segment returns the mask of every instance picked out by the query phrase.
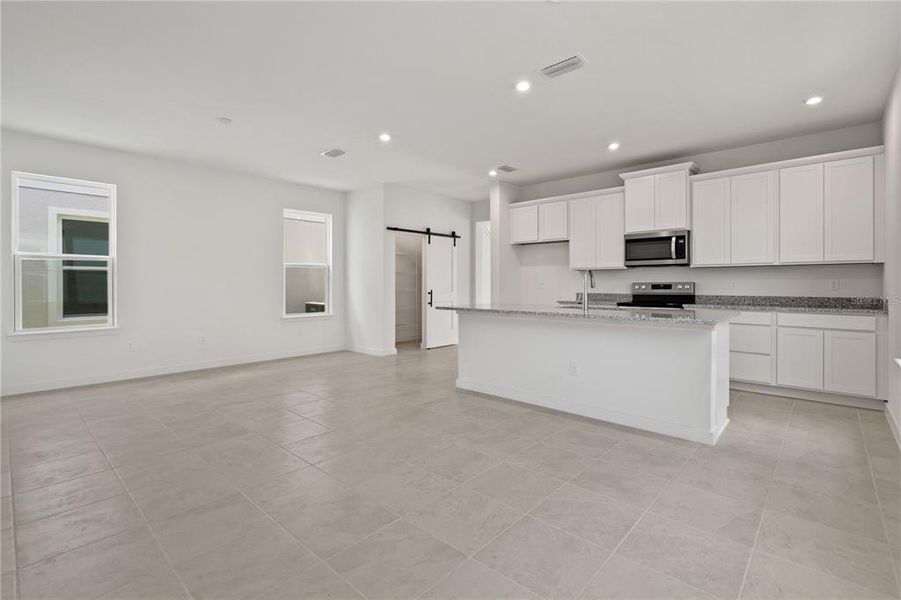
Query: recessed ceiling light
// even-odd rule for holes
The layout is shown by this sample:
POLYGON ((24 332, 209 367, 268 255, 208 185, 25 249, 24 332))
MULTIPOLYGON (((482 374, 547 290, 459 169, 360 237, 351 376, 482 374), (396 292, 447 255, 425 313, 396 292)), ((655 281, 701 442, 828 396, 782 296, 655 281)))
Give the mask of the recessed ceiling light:
POLYGON ((230 125, 233 123, 233 119, 223 116, 217 119, 220 124, 225 125, 230 125))
POLYGON ((497 171, 495 170, 490 170, 487 174, 491 177, 496 177, 497 175, 497 171))
POLYGON ((517 82, 515 87, 518 92, 524 93, 529 91, 531 87, 531 83, 526 80, 522 80, 517 82))
POLYGON ((806 105, 811 106, 815 106, 819 104, 823 101, 823 97, 814 95, 808 98, 804 101, 806 105))
POLYGON ((618 150, 620 146, 619 142, 611 142, 608 146, 608 150, 613 151, 614 151, 618 150))
POLYGON ((383 142, 390 142, 392 138, 390 134, 388 133, 381 133, 379 136, 379 140, 383 142))
POLYGON ((321 156, 326 157, 333 158, 337 158, 347 153, 339 148, 334 148, 320 153, 321 156))

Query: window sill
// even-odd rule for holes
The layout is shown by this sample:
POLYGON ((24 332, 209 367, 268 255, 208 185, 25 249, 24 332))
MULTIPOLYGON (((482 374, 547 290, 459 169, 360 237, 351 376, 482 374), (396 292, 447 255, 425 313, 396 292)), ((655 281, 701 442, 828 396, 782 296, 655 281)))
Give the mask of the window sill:
POLYGON ((38 330, 30 331, 14 331, 6 333, 9 341, 22 341, 39 339, 43 340, 48 339, 63 338, 73 336, 73 334, 79 334, 79 336, 114 335, 118 333, 119 328, 116 324, 110 326, 88 327, 76 327, 38 330))
POLYGON ((310 319, 315 319, 332 318, 335 316, 334 313, 327 312, 323 313, 303 313, 288 315, 283 315, 281 320, 310 319))

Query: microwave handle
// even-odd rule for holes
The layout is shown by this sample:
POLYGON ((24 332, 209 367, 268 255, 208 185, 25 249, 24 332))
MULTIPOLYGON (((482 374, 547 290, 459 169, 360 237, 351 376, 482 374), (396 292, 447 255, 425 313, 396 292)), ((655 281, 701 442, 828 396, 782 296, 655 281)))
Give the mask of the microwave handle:
POLYGON ((672 236, 671 239, 671 257, 674 261, 677 257, 676 256, 676 240, 677 236, 672 236))

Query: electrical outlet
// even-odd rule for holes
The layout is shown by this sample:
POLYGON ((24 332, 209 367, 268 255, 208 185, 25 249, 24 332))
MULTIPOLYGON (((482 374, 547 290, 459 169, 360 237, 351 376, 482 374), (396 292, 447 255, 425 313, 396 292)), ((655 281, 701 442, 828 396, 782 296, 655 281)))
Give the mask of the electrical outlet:
POLYGON ((570 375, 573 376, 579 376, 580 374, 580 366, 578 362, 572 361, 570 364, 570 375))
POLYGON ((127 350, 129 351, 133 351, 134 349, 134 343, 130 341, 127 344, 127 350))
POLYGON ((729 283, 729 289, 734 290, 736 286, 736 284, 735 280, 730 280, 729 283))
POLYGON ((205 338, 204 336, 200 336, 199 339, 199 343, 201 344, 205 344, 205 338))
POLYGON ((828 284, 828 288, 831 290, 836 290, 840 289, 840 281, 836 279, 832 279, 834 280, 829 280, 828 284))

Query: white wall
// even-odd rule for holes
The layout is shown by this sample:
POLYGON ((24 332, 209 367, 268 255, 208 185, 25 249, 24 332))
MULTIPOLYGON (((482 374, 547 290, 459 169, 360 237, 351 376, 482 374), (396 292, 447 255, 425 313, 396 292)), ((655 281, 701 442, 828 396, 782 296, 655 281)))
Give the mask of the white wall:
MULTIPOLYGON (((883 267, 879 265, 820 265, 816 266, 792 266, 697 268, 667 267, 595 272, 596 292, 628 293, 628 282, 639 280, 688 280, 698 282, 698 294, 856 296, 880 296, 883 292, 883 267), (829 289, 830 280, 839 280, 839 290, 829 289)), ((507 300, 528 303, 546 303, 575 296, 582 288, 582 275, 568 269, 568 246, 565 242, 507 247, 508 256, 500 258, 498 268, 504 279, 500 285, 507 300)), ((868 124, 810 135, 686 157, 677 157, 673 161, 694 160, 703 172, 882 144, 882 134, 879 124, 868 124)), ((619 169, 591 175, 524 186, 507 185, 506 196, 524 200, 623 185, 618 174, 644 166, 619 169)), ((492 226, 498 219, 504 228, 509 227, 502 204, 495 205, 492 197, 492 226)))
POLYGON ((384 317, 384 299, 385 263, 379 250, 382 246, 384 233, 384 188, 380 185, 368 189, 351 192, 347 195, 347 229, 346 233, 347 277, 347 316, 348 348, 354 351, 380 355, 387 353, 385 346, 384 317))
MULTIPOLYGON (((886 220, 886 239, 888 244, 885 269, 885 294, 889 300, 889 357, 901 357, 901 69, 900 69, 887 105, 884 120, 884 135, 886 150, 886 195, 887 203, 886 220)), ((901 434, 901 368, 893 364, 890 367, 888 412, 895 426, 895 434, 901 434)))
POLYGON ((2 223, 8 228, 10 209, 10 172, 14 170, 118 184, 118 314, 120 327, 117 331, 25 336, 10 336, 13 320, 11 253, 7 242, 2 245, 2 358, 2 381, 4 394, 341 349, 345 346, 344 265, 345 194, 122 152, 5 130, 2 134, 2 223), (282 209, 293 208, 332 213, 334 231, 334 317, 282 320, 282 209))

